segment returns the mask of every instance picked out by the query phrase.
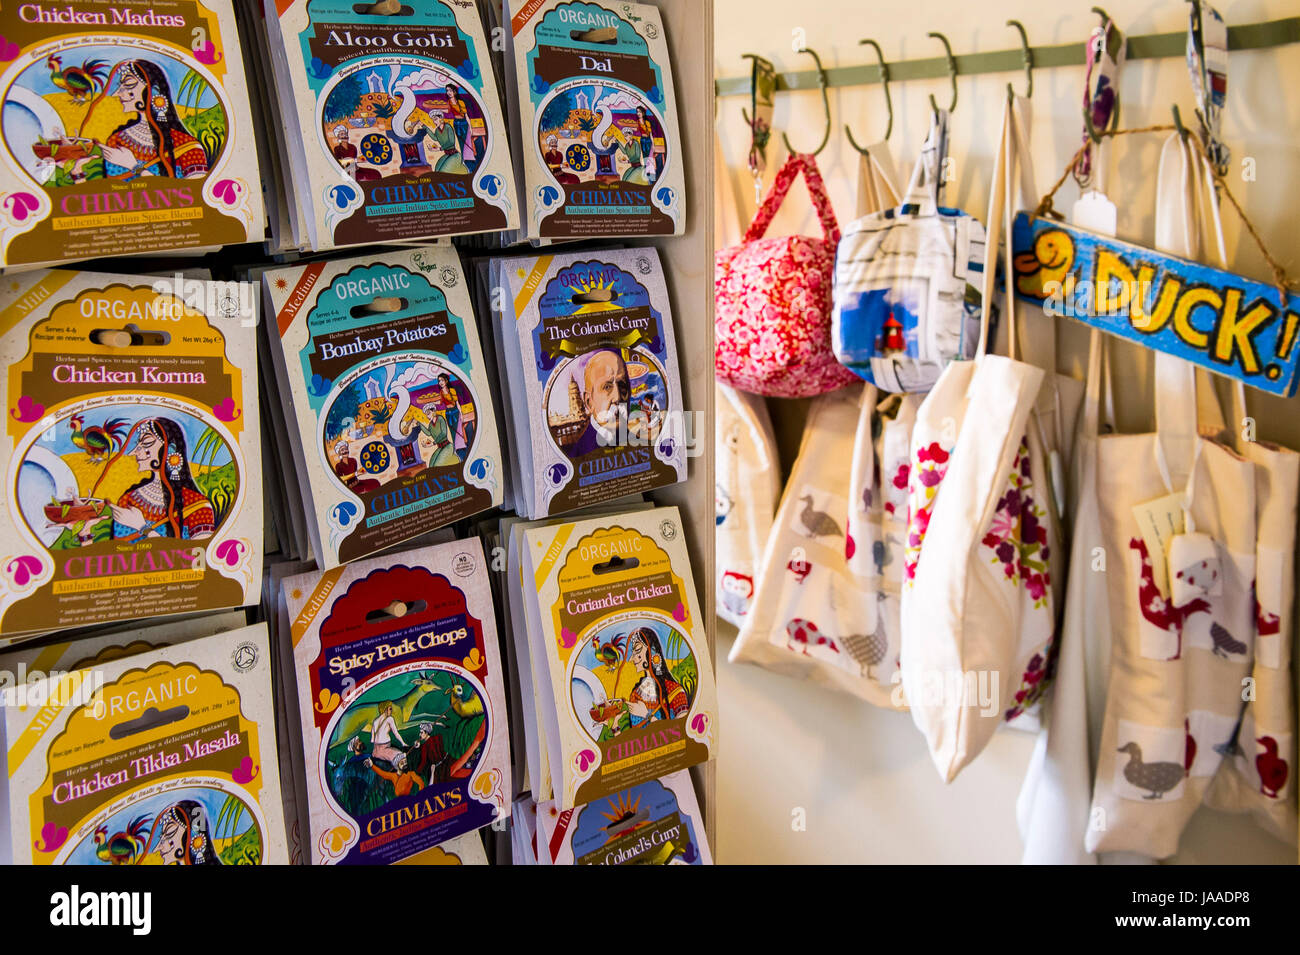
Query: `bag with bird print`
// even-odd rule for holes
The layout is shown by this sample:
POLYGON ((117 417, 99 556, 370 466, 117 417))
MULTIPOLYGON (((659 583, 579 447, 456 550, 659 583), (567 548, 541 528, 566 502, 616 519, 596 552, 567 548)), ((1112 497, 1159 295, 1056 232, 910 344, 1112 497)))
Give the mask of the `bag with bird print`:
MULTIPOLYGON (((1129 851, 1161 860, 1176 853, 1180 836, 1236 740, 1256 637, 1257 466, 1222 443, 1223 417, 1207 378, 1181 358, 1154 354, 1155 433, 1104 435, 1098 439, 1096 490, 1112 638, 1109 686, 1085 847, 1091 852, 1129 851)), ((1199 257, 1199 194, 1205 171, 1202 159, 1175 133, 1162 148, 1157 188, 1156 248, 1187 257, 1199 257)))
POLYGON ((752 603, 755 577, 771 527, 781 488, 781 469, 769 414, 762 398, 715 384, 715 546, 717 615, 738 627, 742 625, 752 603))
MULTIPOLYGON (((1053 584, 1061 569, 1060 521, 1050 452, 1062 443, 1054 436, 1059 416, 1048 417, 1043 408, 1057 408, 1056 375, 1017 358, 1019 346, 1012 296, 1008 290, 1007 357, 985 353, 997 273, 991 262, 983 277, 980 335, 975 360, 949 363, 919 409, 913 434, 902 616, 901 680, 915 724, 925 734, 935 766, 948 783, 983 749, 998 728, 1035 711, 1052 677, 1056 618, 1053 584)), ((1014 113, 1004 119, 990 203, 988 244, 995 260, 999 234, 1012 207, 1016 162, 1014 113)))
POLYGON ((857 558, 861 547, 870 555, 874 533, 864 528, 861 542, 854 535, 854 514, 861 509, 848 501, 856 474, 872 473, 873 442, 857 442, 860 418, 872 419, 878 393, 872 385, 844 388, 818 398, 811 405, 800 450, 784 493, 763 554, 752 607, 730 652, 731 662, 747 662, 848 693, 883 707, 902 707, 901 695, 894 694, 891 678, 896 669, 897 644, 882 627, 877 605, 881 594, 870 562, 857 558))

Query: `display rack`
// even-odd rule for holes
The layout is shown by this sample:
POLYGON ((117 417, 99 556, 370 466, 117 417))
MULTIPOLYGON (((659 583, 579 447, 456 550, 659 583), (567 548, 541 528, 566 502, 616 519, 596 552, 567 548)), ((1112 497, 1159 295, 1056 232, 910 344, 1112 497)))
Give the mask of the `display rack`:
MULTIPOLYGON (((1019 71, 1025 69, 1026 49, 1017 47, 994 51, 954 55, 951 62, 946 56, 886 62, 888 82, 1019 71)), ((1230 51, 1255 50, 1300 43, 1300 16, 1228 27, 1228 47, 1230 51)), ((1126 41, 1126 60, 1181 58, 1185 55, 1187 37, 1186 30, 1168 33, 1129 36, 1126 41)), ((1032 69, 1085 65, 1085 43, 1074 42, 1067 44, 1027 47, 1032 69)), ((879 63, 825 69, 825 82, 827 87, 847 87, 881 83, 884 74, 879 63)), ((777 73, 775 89, 780 92, 818 89, 822 77, 817 70, 777 73)), ((750 77, 719 78, 715 85, 716 96, 750 95, 750 77)))

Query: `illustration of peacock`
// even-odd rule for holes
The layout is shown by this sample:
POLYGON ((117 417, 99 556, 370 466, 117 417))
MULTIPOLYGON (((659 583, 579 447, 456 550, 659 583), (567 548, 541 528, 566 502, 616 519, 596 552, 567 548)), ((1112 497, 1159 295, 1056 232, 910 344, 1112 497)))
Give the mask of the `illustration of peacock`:
POLYGON ((70 438, 72 444, 85 452, 90 463, 101 463, 117 448, 121 447, 125 439, 127 428, 127 420, 122 418, 113 418, 98 426, 85 426, 84 416, 78 413, 72 416, 69 423, 72 430, 70 438))
POLYGON ((101 861, 114 865, 124 865, 135 864, 146 852, 149 816, 142 815, 130 823, 125 831, 109 836, 107 827, 102 825, 96 829, 93 837, 97 856, 101 861))
POLYGON ((843 532, 837 522, 828 514, 813 507, 813 499, 811 495, 804 494, 798 499, 805 503, 800 512, 800 520, 811 535, 815 537, 828 536, 842 536, 843 532))
POLYGON ((80 67, 72 66, 63 68, 61 56, 52 53, 47 59, 46 64, 50 71, 50 80, 53 85, 67 92, 70 96, 73 103, 82 104, 99 89, 103 89, 108 73, 108 65, 106 61, 96 59, 84 61, 80 67))
POLYGON ((1130 758, 1123 771, 1125 779, 1134 787, 1149 792, 1143 798, 1149 800, 1159 799, 1166 793, 1173 789, 1184 778, 1186 770, 1181 762, 1162 762, 1144 763, 1142 757, 1141 748, 1137 742, 1133 741, 1120 748, 1118 752, 1128 754, 1130 758))

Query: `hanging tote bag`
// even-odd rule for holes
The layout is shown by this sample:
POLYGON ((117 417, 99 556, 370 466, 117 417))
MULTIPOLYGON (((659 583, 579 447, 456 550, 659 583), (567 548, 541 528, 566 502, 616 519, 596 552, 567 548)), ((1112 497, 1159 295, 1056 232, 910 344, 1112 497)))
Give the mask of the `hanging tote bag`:
MULTIPOLYGON (((1043 370, 1014 358, 1018 345, 1014 321, 1007 326, 1010 357, 982 354, 989 331, 994 283, 990 274, 983 287, 977 359, 949 363, 919 410, 912 443, 909 517, 902 613, 901 676, 915 724, 923 731, 939 774, 948 782, 981 751, 998 727, 1034 709, 1050 681, 1055 616, 1052 592, 1053 573, 1060 570, 1059 528, 1050 468, 1035 407, 1041 392, 1052 384, 1043 370)), ((991 196, 989 244, 995 249, 1012 189, 1016 154, 1011 113, 1004 120, 991 196)))
POLYGON ((813 156, 791 155, 778 173, 769 194, 760 207, 741 244, 718 251, 715 256, 715 368, 717 380, 738 389, 772 397, 811 397, 845 386, 856 377, 837 362, 830 345, 831 288, 835 251, 841 234, 813 156), (795 178, 802 173, 823 229, 823 239, 800 236, 769 238, 763 237, 795 178))
MULTIPOLYGON (((1109 685, 1086 846, 1089 851, 1129 851, 1160 859, 1176 853, 1181 832, 1199 804, 1237 734, 1243 681, 1250 673, 1256 623, 1254 591, 1257 540, 1256 466, 1213 439, 1223 434, 1223 419, 1212 393, 1188 362, 1159 352, 1155 357, 1156 431, 1151 434, 1101 436, 1098 442, 1096 491, 1100 530, 1104 548, 1112 640, 1109 685)), ((1199 254, 1199 226, 1195 223, 1201 167, 1185 142, 1174 134, 1162 148, 1157 186, 1156 245, 1163 250, 1191 258, 1199 254)))
POLYGON ((767 408, 763 399, 719 384, 715 386, 715 550, 717 615, 740 628, 754 598, 755 577, 771 527, 781 488, 780 464, 767 408))
POLYGON ((935 112, 925 150, 916 162, 902 205, 859 218, 847 227, 836 257, 832 339, 837 359, 864 379, 889 392, 928 392, 949 360, 973 358, 979 332, 981 280, 984 254, 984 226, 961 210, 938 207, 937 196, 942 163, 936 160, 946 136, 947 113, 935 112))
POLYGON ((847 532, 851 469, 844 466, 853 450, 858 418, 875 406, 876 389, 860 384, 819 397, 811 405, 800 450, 783 495, 764 554, 753 605, 728 656, 732 662, 747 662, 850 694, 881 706, 902 706, 891 679, 896 667, 897 643, 891 648, 886 634, 879 633, 875 591, 871 579, 858 573, 859 564, 850 561, 858 544, 847 532))

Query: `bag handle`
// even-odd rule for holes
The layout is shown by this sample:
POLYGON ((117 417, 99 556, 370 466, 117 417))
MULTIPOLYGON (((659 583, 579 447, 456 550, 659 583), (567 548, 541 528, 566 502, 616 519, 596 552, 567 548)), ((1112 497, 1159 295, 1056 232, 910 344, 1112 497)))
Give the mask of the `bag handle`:
POLYGON ((810 155, 791 154, 778 172, 770 189, 744 236, 744 243, 755 242, 763 237, 779 209, 796 177, 802 173, 822 227, 824 239, 828 243, 834 245, 840 241, 840 232, 836 218, 814 157, 810 155))
POLYGON ((938 209, 938 196, 941 185, 944 160, 946 156, 949 113, 945 110, 933 110, 928 135, 915 164, 904 194, 903 204, 899 211, 899 218, 935 216, 938 209))

